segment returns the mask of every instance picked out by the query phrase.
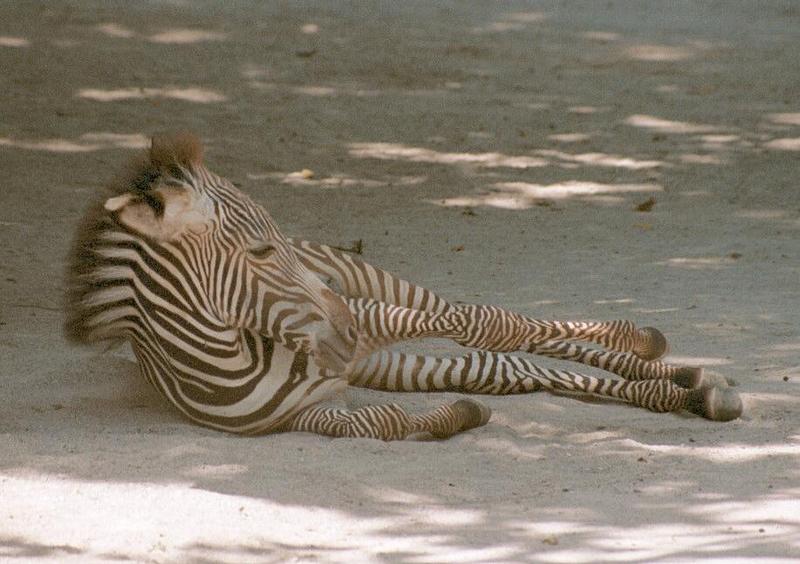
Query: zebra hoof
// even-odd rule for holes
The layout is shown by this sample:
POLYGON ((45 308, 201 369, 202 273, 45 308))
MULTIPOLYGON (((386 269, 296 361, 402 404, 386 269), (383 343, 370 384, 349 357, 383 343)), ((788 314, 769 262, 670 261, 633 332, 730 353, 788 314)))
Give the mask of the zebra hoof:
POLYGON ((458 431, 465 431, 473 428, 482 426, 488 423, 491 417, 491 409, 484 404, 475 400, 465 398, 457 401, 452 404, 452 408, 462 415, 463 424, 458 431))
POLYGON ((687 409, 695 414, 700 415, 710 420, 724 422, 733 420, 741 416, 743 410, 743 406, 739 394, 735 391, 727 387, 711 387, 709 388, 699 389, 693 390, 690 394, 687 404, 687 409))
POLYGON ((646 327, 637 330, 637 343, 633 352, 639 357, 644 360, 651 361, 660 359, 668 353, 669 349, 669 345, 666 338, 661 331, 652 327, 646 327))
POLYGON ((737 385, 736 381, 721 375, 713 373, 706 373, 701 367, 682 367, 677 369, 675 376, 671 380, 676 384, 684 388, 691 389, 705 389, 713 387, 725 388, 737 385))

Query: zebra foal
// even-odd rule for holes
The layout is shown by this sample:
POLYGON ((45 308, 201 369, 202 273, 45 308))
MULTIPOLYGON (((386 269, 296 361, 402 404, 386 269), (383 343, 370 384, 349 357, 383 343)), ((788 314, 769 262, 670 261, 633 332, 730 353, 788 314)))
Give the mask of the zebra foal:
POLYGON ((332 436, 401 439, 418 432, 443 438, 489 422, 490 410, 473 399, 461 399, 420 415, 412 415, 394 403, 349 411, 320 405, 349 385, 396 391, 458 391, 467 393, 506 394, 542 390, 587 393, 620 399, 655 411, 687 410, 714 420, 730 420, 741 415, 741 401, 724 379, 710 378, 699 369, 667 365, 658 360, 668 349, 663 334, 652 328, 637 329, 631 322, 566 322, 537 320, 493 306, 452 304, 431 292, 331 247, 284 237, 263 207, 203 165, 200 141, 189 135, 154 138, 150 151, 88 211, 77 232, 68 272, 66 336, 76 343, 128 340, 144 377, 164 398, 188 418, 205 426, 243 435, 285 431, 308 431, 332 436), (477 350, 457 358, 408 355, 384 350, 394 342, 425 337, 443 337, 477 350), (596 378, 562 370, 544 369, 510 352, 538 354, 597 366, 623 378, 596 378), (603 349, 583 347, 574 341, 594 342, 603 349))

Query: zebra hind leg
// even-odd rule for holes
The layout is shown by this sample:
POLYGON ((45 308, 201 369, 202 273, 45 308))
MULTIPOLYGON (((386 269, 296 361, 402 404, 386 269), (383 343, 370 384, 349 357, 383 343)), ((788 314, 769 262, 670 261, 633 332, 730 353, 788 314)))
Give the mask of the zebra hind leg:
POLYGON ((654 379, 635 381, 596 378, 567 371, 546 370, 530 365, 533 370, 538 372, 536 378, 544 388, 553 391, 589 393, 595 395, 620 399, 655 412, 677 411, 683 409, 710 420, 724 422, 732 420, 741 416, 743 408, 739 394, 726 386, 714 386, 686 389, 667 379, 654 379))
POLYGON ((666 378, 645 379, 636 381, 598 378, 569 371, 542 368, 524 358, 498 353, 478 351, 459 357, 428 357, 389 351, 380 351, 352 367, 348 379, 350 385, 378 390, 415 392, 430 391, 453 391, 466 393, 499 395, 529 393, 544 390, 555 392, 580 393, 619 399, 656 412, 676 411, 684 409, 715 421, 727 421, 741 416, 742 406, 738 394, 732 389, 715 386, 687 389, 666 378))
POLYGON ((464 431, 484 425, 489 421, 492 412, 486 405, 471 399, 461 399, 453 403, 442 405, 430 412, 418 415, 408 414, 403 408, 396 404, 368 406, 353 410, 322 407, 310 407, 297 414, 284 429, 288 431, 304 431, 333 437, 348 438, 372 438, 386 441, 406 439, 410 435, 418 433, 428 433, 436 438, 443 439, 464 431))
POLYGON ((669 379, 684 388, 690 389, 707 388, 716 386, 723 387, 736 384, 733 380, 720 375, 707 373, 700 367, 682 367, 666 364, 660 361, 648 361, 632 353, 610 351, 587 348, 567 340, 553 340, 530 346, 526 352, 543 356, 576 362, 602 369, 618 375, 628 380, 669 379))

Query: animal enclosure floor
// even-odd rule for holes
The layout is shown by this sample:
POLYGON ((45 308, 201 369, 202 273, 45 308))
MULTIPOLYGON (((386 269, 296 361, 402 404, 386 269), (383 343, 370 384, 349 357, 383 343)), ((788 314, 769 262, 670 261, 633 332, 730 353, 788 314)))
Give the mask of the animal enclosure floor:
MULTIPOLYGON (((3 3, 0 9, 0 411, 0 560, 15 562, 595 562, 731 560, 787 561, 800 555, 800 98, 800 8, 793 2, 611 2, 109 2, 3 3), (746 410, 741 419, 724 425, 680 414, 656 414, 615 403, 541 394, 484 398, 495 414, 488 425, 441 443, 334 440, 307 434, 238 438, 198 428, 181 419, 140 380, 125 348, 104 353, 71 347, 61 338, 63 269, 72 234, 91 193, 115 176, 152 133, 192 129, 207 143, 207 164, 263 203, 286 233, 350 248, 361 243, 365 259, 456 300, 499 304, 543 319, 628 319, 662 329, 672 343, 670 361, 704 367, 737 380, 746 410)), ((346 400, 353 405, 394 401, 421 411, 452 397, 445 394, 405 395, 352 391, 346 400)))

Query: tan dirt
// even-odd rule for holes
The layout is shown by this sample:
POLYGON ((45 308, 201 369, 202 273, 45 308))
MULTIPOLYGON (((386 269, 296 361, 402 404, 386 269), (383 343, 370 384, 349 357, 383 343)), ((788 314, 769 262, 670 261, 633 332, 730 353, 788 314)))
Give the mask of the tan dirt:
MULTIPOLYGON (((7 2, 0 6, 0 384, 0 560, 33 562, 536 562, 750 560, 778 562, 800 557, 800 285, 800 98, 800 10, 794 2, 389 2, 376 4, 229 2, 7 2), (660 415, 612 402, 586 401, 543 394, 485 399, 495 412, 489 425, 441 443, 338 440, 303 434, 241 439, 200 428, 181 419, 139 377, 126 349, 102 353, 69 347, 61 337, 63 266, 72 232, 87 201, 155 131, 195 130, 208 144, 207 162, 266 205, 286 233, 346 247, 361 239, 366 259, 457 300, 500 304, 542 318, 625 318, 661 328, 671 341, 673 362, 703 366, 738 380, 746 411, 741 419, 724 425, 685 415, 660 415)), ((351 405, 395 401, 414 409, 434 407, 446 394, 396 396, 354 390, 351 405)))

